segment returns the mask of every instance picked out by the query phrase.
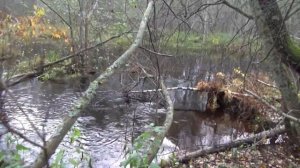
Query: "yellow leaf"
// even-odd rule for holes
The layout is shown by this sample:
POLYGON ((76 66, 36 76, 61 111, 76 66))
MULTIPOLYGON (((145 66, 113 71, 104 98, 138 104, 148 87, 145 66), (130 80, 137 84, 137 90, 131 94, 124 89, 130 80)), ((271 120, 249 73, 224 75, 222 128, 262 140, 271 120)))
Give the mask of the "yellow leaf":
POLYGON ((35 10, 34 14, 35 12, 35 16, 39 17, 43 17, 45 14, 45 9, 43 8, 39 8, 35 9, 35 10))
POLYGON ((53 32, 52 37, 56 39, 60 39, 61 38, 60 34, 56 33, 54 33, 53 32))

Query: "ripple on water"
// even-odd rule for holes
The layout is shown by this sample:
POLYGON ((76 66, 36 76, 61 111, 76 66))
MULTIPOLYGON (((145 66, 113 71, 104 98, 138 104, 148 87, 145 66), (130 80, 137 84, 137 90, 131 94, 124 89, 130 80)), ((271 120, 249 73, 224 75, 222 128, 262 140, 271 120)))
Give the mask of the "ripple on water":
MULTIPOLYGON (((79 157, 75 152, 78 147, 82 149, 91 156, 94 167, 119 167, 119 163, 124 159, 124 150, 131 141, 132 135, 135 137, 145 130, 145 126, 154 123, 160 124, 164 121, 165 115, 165 108, 157 109, 157 104, 148 102, 144 103, 133 102, 130 104, 122 104, 122 99, 116 99, 122 93, 114 94, 111 92, 97 92, 96 98, 91 105, 78 120, 75 125, 81 132, 81 136, 74 144, 70 144, 70 133, 66 136, 63 142, 58 149, 64 149, 69 154, 66 158, 79 157), (115 105, 113 99, 117 100, 115 105)), ((21 88, 12 91, 15 98, 19 104, 29 117, 27 118, 20 109, 15 106, 15 102, 12 98, 7 100, 6 107, 13 126, 20 130, 30 138, 41 142, 31 127, 28 118, 29 118, 40 131, 44 129, 47 133, 47 139, 54 133, 59 125, 63 122, 63 118, 68 112, 81 93, 76 90, 63 85, 45 84, 38 82, 34 82, 25 85, 21 88)), ((174 115, 174 122, 168 134, 169 144, 176 144, 179 149, 194 149, 200 146, 209 146, 224 143, 244 135, 237 127, 233 125, 233 121, 226 121, 223 116, 218 117, 189 111, 176 111, 174 115)), ((39 148, 32 147, 33 151, 26 157, 26 161, 30 162, 38 154, 39 148)))

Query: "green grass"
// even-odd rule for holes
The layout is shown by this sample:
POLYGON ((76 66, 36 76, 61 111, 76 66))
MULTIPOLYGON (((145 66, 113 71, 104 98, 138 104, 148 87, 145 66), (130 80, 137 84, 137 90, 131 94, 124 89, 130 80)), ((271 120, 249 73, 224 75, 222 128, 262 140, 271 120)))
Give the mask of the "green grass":
POLYGON ((164 37, 161 42, 163 47, 161 48, 165 48, 168 52, 175 53, 173 52, 183 53, 191 55, 195 54, 199 55, 200 52, 206 52, 215 53, 227 51, 228 52, 234 53, 235 50, 239 52, 243 50, 236 50, 241 47, 242 42, 242 38, 236 38, 235 37, 233 41, 233 36, 227 33, 219 33, 209 34, 205 36, 201 34, 192 33, 180 32, 175 32, 175 33, 171 35, 168 37, 164 37))

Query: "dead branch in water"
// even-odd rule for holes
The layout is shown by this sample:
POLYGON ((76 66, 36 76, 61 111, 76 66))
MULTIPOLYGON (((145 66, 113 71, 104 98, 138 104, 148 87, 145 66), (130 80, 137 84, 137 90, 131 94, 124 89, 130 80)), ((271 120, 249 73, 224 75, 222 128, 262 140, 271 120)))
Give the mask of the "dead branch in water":
MULTIPOLYGON (((203 156, 205 155, 223 151, 228 150, 232 148, 238 147, 244 144, 252 144, 264 138, 270 138, 275 136, 279 134, 285 133, 286 131, 285 127, 281 126, 283 127, 278 127, 270 130, 264 131, 254 135, 250 136, 246 138, 239 139, 216 147, 210 147, 206 149, 189 152, 183 154, 177 153, 177 157, 176 158, 179 162, 184 163, 185 163, 191 160, 192 159, 203 156)), ((165 162, 164 162, 162 166, 164 166, 171 165, 171 161, 169 160, 165 162)))

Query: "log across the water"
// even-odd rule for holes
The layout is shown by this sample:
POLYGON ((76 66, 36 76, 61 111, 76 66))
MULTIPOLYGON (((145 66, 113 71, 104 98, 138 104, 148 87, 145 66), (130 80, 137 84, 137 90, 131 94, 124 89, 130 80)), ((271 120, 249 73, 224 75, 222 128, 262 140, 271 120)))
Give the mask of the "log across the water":
MULTIPOLYGON (((168 90, 174 105, 174 109, 178 110, 189 111, 205 111, 206 109, 208 97, 208 92, 206 91, 201 91, 194 87, 173 87, 171 88, 167 88, 167 91, 168 90)), ((162 100, 161 104, 164 105, 164 102, 162 98, 161 100, 161 89, 154 89, 152 90, 132 91, 128 93, 130 98, 132 99, 136 99, 140 101, 153 101, 162 100)))
MULTIPOLYGON (((191 111, 202 111, 200 112, 209 111, 214 112, 220 108, 224 108, 228 105, 233 101, 235 102, 236 100, 235 98, 229 90, 223 89, 221 85, 217 84, 214 82, 199 82, 197 87, 175 87, 167 88, 168 91, 170 91, 170 95, 174 104, 174 108, 178 110, 191 111)), ((160 95, 161 89, 151 89, 153 90, 130 91, 128 94, 130 98, 139 100, 140 101, 153 101, 158 99, 162 96, 160 95)))
MULTIPOLYGON (((188 111, 195 111, 211 113, 213 114, 218 112, 227 113, 232 117, 236 118, 242 121, 249 123, 249 132, 259 132, 274 127, 276 124, 260 113, 262 109, 261 103, 255 100, 256 99, 247 94, 242 93, 232 92, 221 84, 217 82, 206 82, 202 81, 197 83, 197 87, 178 87, 166 88, 169 90, 171 98, 173 102, 175 110, 188 111)), ((155 101, 160 100, 161 95, 160 92, 160 88, 155 90, 132 91, 128 93, 130 98, 137 99, 143 101, 155 101)), ((163 98, 161 104, 164 105, 163 98)))

